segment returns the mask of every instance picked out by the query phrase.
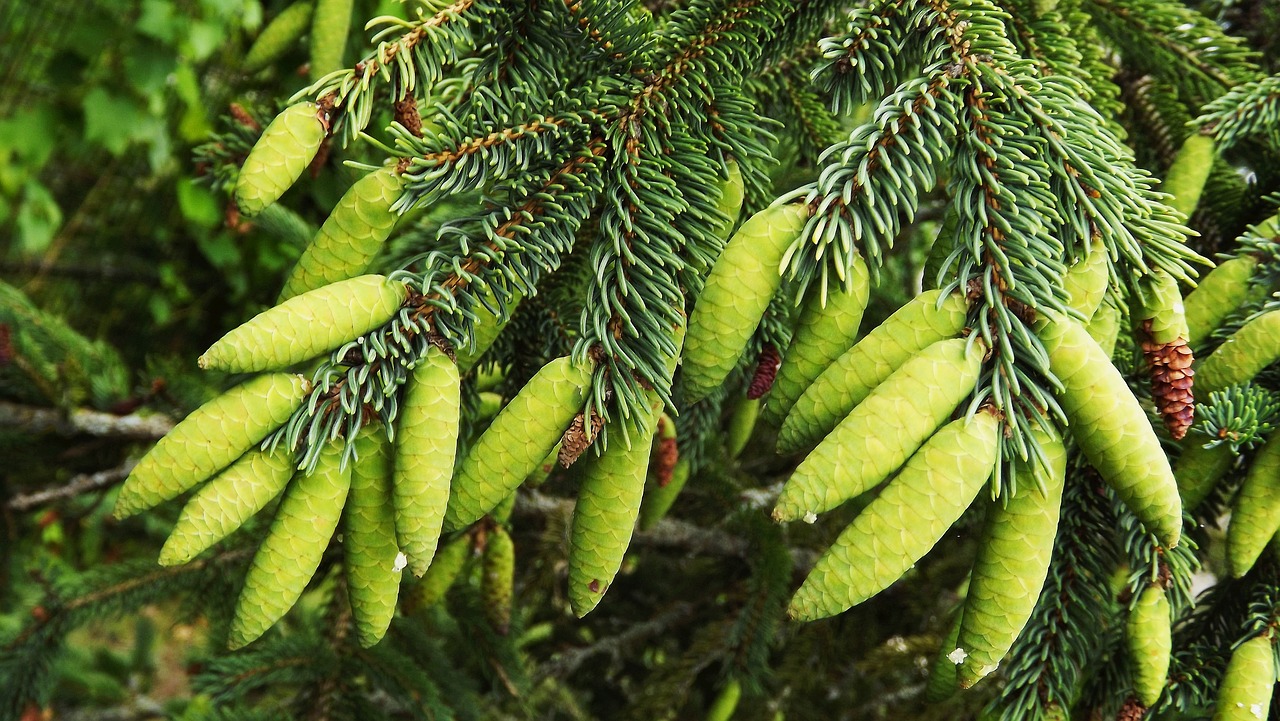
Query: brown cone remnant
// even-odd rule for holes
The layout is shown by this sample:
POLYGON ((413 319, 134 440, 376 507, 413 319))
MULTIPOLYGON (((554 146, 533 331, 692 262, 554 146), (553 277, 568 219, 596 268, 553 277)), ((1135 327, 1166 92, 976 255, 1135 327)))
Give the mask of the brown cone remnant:
POLYGON ((757 367, 748 389, 747 398, 753 400, 763 397, 772 387, 781 363, 781 357, 777 349, 772 345, 765 345, 759 356, 757 367))
POLYGON ((583 413, 579 412, 574 418, 562 439, 558 460, 562 467, 567 468, 573 464, 590 446, 604 424, 604 418, 593 413, 590 432, 588 433, 585 426, 583 413))
POLYGON ((1151 372, 1153 396, 1157 409, 1174 440, 1183 439, 1194 420, 1193 371, 1191 367, 1194 358, 1186 339, 1180 337, 1169 343, 1160 344, 1151 338, 1151 320, 1143 323, 1142 351, 1150 366, 1151 372))

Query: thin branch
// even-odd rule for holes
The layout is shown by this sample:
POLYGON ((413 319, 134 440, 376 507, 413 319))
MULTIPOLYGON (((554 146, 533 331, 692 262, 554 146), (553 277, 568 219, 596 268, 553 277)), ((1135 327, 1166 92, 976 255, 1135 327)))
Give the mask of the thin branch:
POLYGON ((119 416, 89 409, 73 409, 69 413, 56 408, 38 407, 0 401, 0 428, 15 428, 30 434, 52 433, 65 436, 86 435, 101 437, 140 440, 156 440, 168 433, 176 423, 167 416, 159 414, 145 415, 134 414, 119 416))
POLYGON ((52 502, 103 489, 123 481, 136 465, 136 461, 130 460, 114 468, 93 473, 76 475, 68 483, 38 491, 13 497, 5 504, 8 510, 16 512, 25 512, 52 502))

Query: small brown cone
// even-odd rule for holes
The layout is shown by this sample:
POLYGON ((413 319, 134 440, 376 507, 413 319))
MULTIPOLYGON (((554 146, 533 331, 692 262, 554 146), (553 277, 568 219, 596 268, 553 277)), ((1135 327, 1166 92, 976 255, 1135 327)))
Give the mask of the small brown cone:
POLYGON ((1150 321, 1144 321, 1143 326, 1142 350, 1150 366, 1153 396, 1157 409, 1173 438, 1178 441, 1185 436, 1194 420, 1194 371, 1191 367, 1194 359, 1193 354, 1185 337, 1179 337, 1168 343, 1158 343, 1152 338, 1150 321))

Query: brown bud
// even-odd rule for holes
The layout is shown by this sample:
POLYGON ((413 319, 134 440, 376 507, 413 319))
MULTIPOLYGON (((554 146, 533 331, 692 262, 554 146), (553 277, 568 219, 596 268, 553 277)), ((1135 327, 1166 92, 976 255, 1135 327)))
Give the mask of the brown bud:
POLYGON ((568 468, 589 448, 604 424, 604 417, 593 413, 589 433, 585 425, 584 416, 580 411, 574 418, 562 439, 558 460, 562 467, 568 468))
POLYGON ((755 372, 748 389, 747 398, 753 400, 763 397, 772 387, 781 363, 781 358, 777 349, 772 345, 765 345, 760 354, 755 372))
POLYGON ((395 120, 417 137, 423 137, 423 125, 415 97, 411 94, 407 94, 404 98, 396 102, 394 106, 395 120))
POLYGON ((651 468, 655 479, 659 487, 665 487, 670 483, 674 470, 679 458, 678 444, 675 437, 659 438, 651 463, 651 468))

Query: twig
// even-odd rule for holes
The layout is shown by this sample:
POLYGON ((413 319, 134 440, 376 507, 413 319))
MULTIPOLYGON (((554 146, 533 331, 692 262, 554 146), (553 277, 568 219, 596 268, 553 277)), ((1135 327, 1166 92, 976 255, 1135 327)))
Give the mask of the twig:
POLYGON ((165 435, 176 424, 169 417, 159 414, 145 415, 133 414, 122 416, 86 409, 74 409, 68 413, 54 408, 29 406, 10 402, 0 402, 0 428, 18 428, 30 434, 51 433, 67 436, 84 434, 94 436, 146 440, 155 440, 165 435))
POLYGON ((15 496, 7 502, 6 509, 16 512, 25 512, 54 501, 105 488, 121 481, 129 475, 137 461, 129 460, 118 467, 90 474, 81 474, 74 477, 68 483, 27 494, 15 496))

